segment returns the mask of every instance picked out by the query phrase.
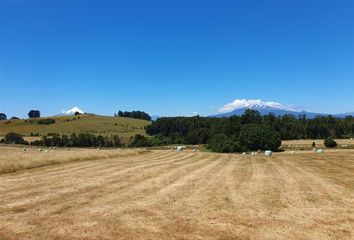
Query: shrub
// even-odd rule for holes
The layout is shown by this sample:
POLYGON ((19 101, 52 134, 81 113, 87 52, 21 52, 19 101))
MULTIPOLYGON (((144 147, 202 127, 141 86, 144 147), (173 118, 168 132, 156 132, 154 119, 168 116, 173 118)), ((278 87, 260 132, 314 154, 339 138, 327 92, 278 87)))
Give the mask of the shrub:
POLYGON ((37 124, 41 124, 46 125, 52 124, 56 122, 55 119, 51 119, 50 118, 46 119, 41 119, 37 121, 37 124))
POLYGON ((28 144, 28 142, 24 140, 22 135, 12 132, 6 134, 3 140, 3 143, 8 144, 28 144))
POLYGON ((148 140, 145 136, 138 134, 136 135, 132 138, 132 140, 130 146, 135 147, 145 147, 150 146, 150 144, 148 140))
POLYGON ((335 147, 337 146, 337 142, 331 138, 329 137, 330 138, 326 138, 324 141, 324 145, 329 148, 335 147))

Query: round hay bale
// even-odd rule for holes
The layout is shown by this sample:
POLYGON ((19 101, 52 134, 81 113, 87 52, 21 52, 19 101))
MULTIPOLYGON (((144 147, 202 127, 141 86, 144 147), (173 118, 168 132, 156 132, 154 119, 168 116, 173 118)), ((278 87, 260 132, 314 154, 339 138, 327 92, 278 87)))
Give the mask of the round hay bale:
POLYGON ((324 151, 323 149, 317 149, 316 152, 317 153, 321 154, 325 152, 324 151))
POLYGON ((178 146, 176 150, 179 151, 184 151, 185 147, 183 146, 178 146))
POLYGON ((272 151, 268 150, 266 150, 265 153, 266 156, 268 156, 272 155, 272 151))
POLYGON ((26 151, 26 148, 24 146, 23 151, 26 151))

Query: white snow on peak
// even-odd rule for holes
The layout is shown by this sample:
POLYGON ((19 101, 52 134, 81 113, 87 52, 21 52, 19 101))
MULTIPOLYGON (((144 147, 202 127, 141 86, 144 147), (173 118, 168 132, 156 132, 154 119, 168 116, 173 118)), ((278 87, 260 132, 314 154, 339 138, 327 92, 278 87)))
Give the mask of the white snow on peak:
POLYGON ((74 108, 68 110, 64 110, 63 109, 62 114, 69 115, 73 115, 76 113, 74 112, 79 112, 81 114, 85 113, 81 110, 81 109, 77 107, 72 107, 74 108))
POLYGON ((220 113, 226 113, 239 109, 247 108, 252 109, 268 108, 272 108, 284 110, 294 110, 292 105, 286 105, 281 103, 270 101, 264 101, 260 99, 249 99, 251 100, 243 99, 237 99, 232 102, 224 105, 217 110, 220 113))

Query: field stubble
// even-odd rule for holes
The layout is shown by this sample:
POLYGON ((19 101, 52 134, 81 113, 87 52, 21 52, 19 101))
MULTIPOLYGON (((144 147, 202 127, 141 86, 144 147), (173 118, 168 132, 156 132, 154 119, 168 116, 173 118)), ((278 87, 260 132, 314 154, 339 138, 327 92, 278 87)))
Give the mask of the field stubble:
POLYGON ((255 156, 234 154, 220 154, 197 152, 150 151, 142 155, 120 156, 114 158, 75 162, 38 168, 11 174, 0 174, 0 239, 354 239, 354 150, 340 150, 317 154, 310 152, 304 152, 293 155, 286 152, 267 157, 260 155, 255 156))

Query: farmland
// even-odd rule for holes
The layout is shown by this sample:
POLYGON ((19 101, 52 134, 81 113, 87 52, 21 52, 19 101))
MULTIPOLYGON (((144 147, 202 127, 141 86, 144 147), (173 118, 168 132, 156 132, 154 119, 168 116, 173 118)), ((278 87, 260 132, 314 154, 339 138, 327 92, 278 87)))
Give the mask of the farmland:
MULTIPOLYGON (((311 151, 300 151, 293 155, 288 152, 278 153, 268 157, 261 155, 220 154, 203 152, 176 152, 157 150, 149 151, 139 154, 123 153, 130 150, 121 150, 120 155, 107 157, 103 152, 112 150, 103 150, 100 156, 86 160, 71 161, 0 175, 0 239, 354 239, 354 150, 326 150, 324 154, 316 154, 311 151)), ((11 152, 18 158, 28 159, 27 155, 47 154, 27 151, 14 147, 11 152)), ((72 150, 69 154, 78 154, 74 151, 94 151, 92 150, 72 150)), ((7 161, 4 156, 0 161, 7 161)), ((88 152, 88 155, 98 153, 88 152)), ((0 148, 3 153, 6 149, 0 148)))
MULTIPOLYGON (((0 136, 3 136, 9 132, 15 132, 27 136, 27 140, 37 140, 39 137, 28 137, 31 135, 45 135, 49 133, 56 133, 69 135, 72 133, 88 133, 96 135, 101 135, 105 136, 113 134, 118 134, 126 142, 132 136, 139 134, 145 135, 144 127, 151 123, 148 121, 129 118, 91 115, 84 114, 86 115, 74 116, 69 116, 51 117, 51 119, 55 119, 56 123, 47 125, 35 124, 38 119, 23 119, 7 121, 0 121, 0 136)), ((47 118, 38 118, 41 119, 49 119, 47 118)))

